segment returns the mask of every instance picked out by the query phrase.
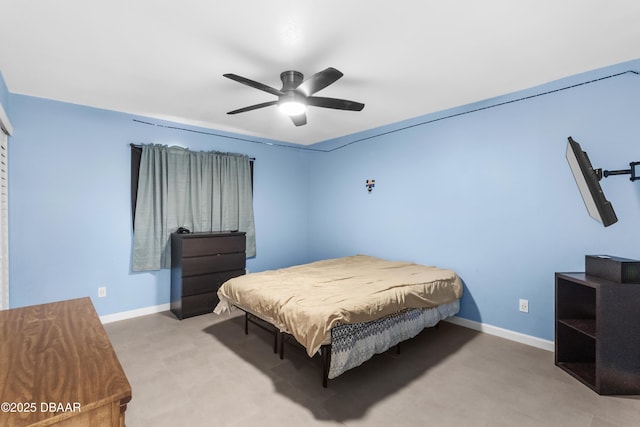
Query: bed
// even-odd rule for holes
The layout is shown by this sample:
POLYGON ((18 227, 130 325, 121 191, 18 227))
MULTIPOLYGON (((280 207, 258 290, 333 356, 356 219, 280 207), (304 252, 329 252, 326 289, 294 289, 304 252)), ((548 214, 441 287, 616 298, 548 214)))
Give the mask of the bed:
POLYGON ((335 378, 346 371, 416 335, 425 328, 435 326, 439 321, 457 314, 462 293, 462 282, 454 271, 407 262, 391 261, 365 255, 355 255, 346 257, 324 260, 286 268, 249 274, 228 280, 218 290, 219 302, 214 311, 217 315, 239 309, 245 312, 245 334, 250 320, 274 331, 274 352, 279 348, 282 357, 284 341, 290 337, 302 345, 310 357, 320 353, 323 360, 322 379, 325 388, 328 379, 335 378))

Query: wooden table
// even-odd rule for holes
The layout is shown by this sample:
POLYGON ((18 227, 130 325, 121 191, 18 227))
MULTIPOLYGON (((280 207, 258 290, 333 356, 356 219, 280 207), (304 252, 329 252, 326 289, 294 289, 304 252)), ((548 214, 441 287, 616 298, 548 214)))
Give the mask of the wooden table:
POLYGON ((65 301, 0 311, 0 411, 0 426, 54 426, 61 427, 90 426, 124 426, 124 414, 127 404, 131 399, 131 387, 89 297, 65 301))

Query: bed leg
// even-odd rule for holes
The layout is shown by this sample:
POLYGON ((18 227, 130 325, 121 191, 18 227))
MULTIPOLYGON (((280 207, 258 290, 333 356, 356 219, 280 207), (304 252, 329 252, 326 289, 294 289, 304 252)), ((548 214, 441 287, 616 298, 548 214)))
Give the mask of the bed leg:
POLYGON ((278 352, 278 337, 280 334, 280 332, 276 329, 274 332, 274 339, 273 348, 273 352, 277 354, 278 352))
POLYGON ((245 312, 244 327, 245 335, 248 335, 248 320, 249 316, 248 312, 245 312))
POLYGON ((327 388, 328 382, 328 376, 330 367, 331 357, 331 344, 327 345, 323 345, 321 346, 322 368, 322 382, 323 388, 327 388))
POLYGON ((285 336, 284 333, 280 332, 280 340, 279 353, 279 357, 281 360, 283 359, 284 347, 285 336))

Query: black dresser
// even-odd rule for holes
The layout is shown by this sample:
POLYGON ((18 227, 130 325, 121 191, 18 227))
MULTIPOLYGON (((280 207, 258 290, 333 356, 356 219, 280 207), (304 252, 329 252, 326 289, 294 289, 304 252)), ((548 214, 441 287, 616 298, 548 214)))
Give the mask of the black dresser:
POLYGON ((181 319, 212 312, 218 302, 217 291, 221 284, 234 277, 245 274, 246 256, 246 238, 244 232, 220 232, 212 233, 171 234, 171 298, 170 307, 172 312, 181 319))

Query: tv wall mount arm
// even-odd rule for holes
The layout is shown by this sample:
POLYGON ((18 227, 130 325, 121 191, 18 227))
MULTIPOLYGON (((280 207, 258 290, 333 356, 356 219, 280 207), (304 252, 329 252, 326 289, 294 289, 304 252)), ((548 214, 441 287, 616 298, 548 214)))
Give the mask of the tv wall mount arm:
POLYGON ((606 177, 614 175, 631 175, 630 180, 633 182, 637 180, 640 180, 640 176, 636 173, 636 169, 640 164, 640 162, 630 162, 630 169, 608 171, 610 170, 595 169, 596 175, 600 181, 602 177, 606 177))

